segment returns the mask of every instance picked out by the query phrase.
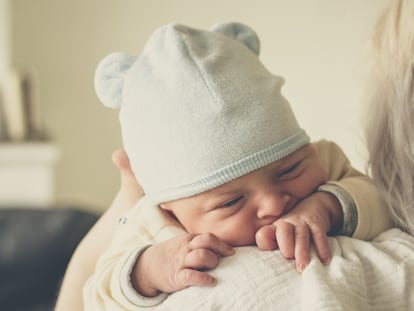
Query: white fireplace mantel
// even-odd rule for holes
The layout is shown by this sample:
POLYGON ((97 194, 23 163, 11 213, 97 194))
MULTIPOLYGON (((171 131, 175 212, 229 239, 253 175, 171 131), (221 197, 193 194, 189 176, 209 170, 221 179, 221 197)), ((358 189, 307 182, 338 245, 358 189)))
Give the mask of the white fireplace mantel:
POLYGON ((59 156, 59 149, 54 145, 50 143, 29 143, 0 143, 0 207, 47 207, 53 204, 55 200, 55 165, 59 156))

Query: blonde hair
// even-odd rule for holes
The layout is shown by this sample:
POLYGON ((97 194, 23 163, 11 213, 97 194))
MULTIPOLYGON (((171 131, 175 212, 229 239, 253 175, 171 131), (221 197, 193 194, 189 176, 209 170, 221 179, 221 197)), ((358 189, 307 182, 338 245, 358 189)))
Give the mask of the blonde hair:
POLYGON ((414 235, 414 100, 413 96, 414 46, 414 0, 394 0, 378 20, 372 39, 372 67, 369 87, 369 108, 366 135, 369 156, 368 167, 372 176, 382 192, 390 208, 391 214, 396 224, 404 230, 414 235))

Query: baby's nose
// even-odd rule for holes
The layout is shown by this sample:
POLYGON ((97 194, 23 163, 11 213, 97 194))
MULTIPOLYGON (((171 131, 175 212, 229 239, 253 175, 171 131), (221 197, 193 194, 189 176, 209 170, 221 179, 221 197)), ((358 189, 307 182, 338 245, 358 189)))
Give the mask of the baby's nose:
POLYGON ((276 192, 266 192, 261 199, 258 208, 257 215, 259 219, 269 217, 277 217, 281 216, 284 212, 288 204, 289 199, 289 195, 276 192))

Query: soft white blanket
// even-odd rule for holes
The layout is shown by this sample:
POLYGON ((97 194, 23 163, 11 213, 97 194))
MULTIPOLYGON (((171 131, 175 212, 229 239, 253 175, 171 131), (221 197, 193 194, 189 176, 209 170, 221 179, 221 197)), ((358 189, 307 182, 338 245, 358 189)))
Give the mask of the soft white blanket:
POLYGON ((278 251, 266 252, 260 251, 253 247, 238 248, 234 256, 222 259, 221 264, 211 273, 219 280, 215 288, 191 287, 171 295, 155 309, 160 310, 297 310, 387 310, 414 310, 414 238, 396 229, 381 234, 371 243, 345 237, 330 238, 330 245, 333 255, 330 265, 322 265, 314 253, 309 267, 301 274, 295 271, 293 262, 285 260, 278 251))

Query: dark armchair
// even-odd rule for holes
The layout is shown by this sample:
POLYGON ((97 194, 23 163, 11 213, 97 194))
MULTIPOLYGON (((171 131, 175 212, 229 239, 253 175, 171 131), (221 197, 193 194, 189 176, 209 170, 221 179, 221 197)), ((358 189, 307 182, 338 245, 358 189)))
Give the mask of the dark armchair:
POLYGON ((9 311, 48 311, 53 309, 60 283, 69 260, 78 243, 96 221, 99 216, 69 206, 68 208, 27 209, 22 208, 0 209, 0 310, 9 311))

